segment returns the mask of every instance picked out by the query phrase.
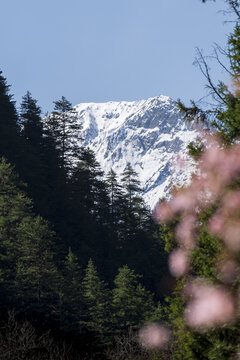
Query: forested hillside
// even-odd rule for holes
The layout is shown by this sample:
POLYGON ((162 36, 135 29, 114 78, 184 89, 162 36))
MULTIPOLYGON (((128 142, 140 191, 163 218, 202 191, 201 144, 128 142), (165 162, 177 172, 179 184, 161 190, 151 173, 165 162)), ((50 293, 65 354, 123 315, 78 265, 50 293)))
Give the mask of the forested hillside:
POLYGON ((158 224, 153 220, 150 210, 144 203, 136 172, 128 165, 119 180, 113 170, 108 173, 106 177, 96 160, 94 152, 77 144, 81 138, 81 128, 76 121, 76 115, 70 103, 63 97, 55 103, 54 112, 41 118, 41 110, 36 101, 29 92, 23 97, 20 112, 17 111, 6 81, 1 72, 0 79, 0 201, 1 250, 0 261, 1 277, 0 286, 1 290, 0 305, 1 317, 7 321, 6 316, 7 311, 15 311, 15 321, 29 320, 37 329, 50 330, 57 339, 75 339, 72 344, 82 353, 95 351, 102 353, 106 346, 112 344, 114 335, 124 334, 128 329, 135 330, 147 320, 159 317, 160 309, 158 302, 164 295, 164 291, 159 285, 167 274, 166 257, 158 224))

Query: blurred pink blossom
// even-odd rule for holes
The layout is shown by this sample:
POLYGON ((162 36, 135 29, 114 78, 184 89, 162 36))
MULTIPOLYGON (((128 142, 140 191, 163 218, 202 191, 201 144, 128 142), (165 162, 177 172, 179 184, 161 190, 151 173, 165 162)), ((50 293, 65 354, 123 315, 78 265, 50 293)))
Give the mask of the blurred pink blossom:
POLYGON ((153 324, 144 327, 140 330, 139 334, 139 338, 140 344, 144 347, 148 349, 161 349, 165 348, 168 343, 170 338, 170 335, 169 330, 165 327, 157 324, 153 324))
POLYGON ((220 210, 225 216, 236 215, 237 210, 239 213, 240 209, 240 191, 230 191, 232 192, 227 192, 222 201, 222 205, 220 210))
POLYGON ((153 213, 153 217, 154 215, 155 220, 160 221, 167 222, 172 218, 173 214, 171 207, 169 203, 170 202, 163 201, 165 202, 158 203, 155 207, 153 213))
POLYGON ((240 222, 239 221, 229 220, 225 223, 224 227, 223 232, 221 236, 223 239, 226 245, 230 250, 235 252, 240 250, 240 222))
POLYGON ((233 260, 226 260, 219 268, 219 274, 222 281, 226 283, 231 283, 236 279, 239 274, 239 269, 240 271, 238 264, 233 260))
POLYGON ((177 249, 172 252, 169 257, 169 268, 172 275, 176 277, 180 277, 186 274, 189 268, 189 257, 187 253, 181 249, 177 249))
POLYGON ((215 235, 219 235, 223 232, 224 224, 224 218, 220 215, 217 214, 217 215, 212 216, 208 224, 208 228, 211 233, 215 235))
POLYGON ((235 311, 235 303, 233 297, 224 289, 211 286, 207 285, 198 285, 198 287, 193 287, 193 294, 192 292, 193 299, 187 306, 185 312, 185 320, 188 325, 193 328, 197 329, 202 330, 206 329, 232 321, 234 319, 235 311))
POLYGON ((191 187, 187 190, 183 190, 178 192, 170 202, 170 205, 174 215, 180 212, 183 212, 188 211, 186 212, 194 211, 195 208, 197 204, 197 199, 194 192, 191 191, 191 187))
POLYGON ((188 215, 183 218, 183 219, 179 224, 176 229, 176 237, 180 245, 184 247, 185 249, 189 249, 190 250, 194 248, 196 244, 195 243, 194 234, 196 226, 196 217, 193 215, 188 215))

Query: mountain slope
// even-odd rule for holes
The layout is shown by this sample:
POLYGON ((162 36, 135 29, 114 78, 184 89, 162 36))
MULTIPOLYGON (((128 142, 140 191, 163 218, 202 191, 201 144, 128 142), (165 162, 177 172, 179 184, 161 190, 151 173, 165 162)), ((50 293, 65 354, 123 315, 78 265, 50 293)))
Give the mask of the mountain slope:
POLYGON ((197 134, 191 124, 185 122, 181 117, 178 112, 176 104, 173 100, 165 96, 160 96, 145 100, 130 102, 85 103, 74 106, 78 117, 83 126, 83 131, 84 145, 89 147, 95 152, 96 157, 105 173, 107 173, 112 167, 116 173, 120 175, 123 171, 127 163, 130 162, 139 175, 140 180, 144 189, 144 196, 147 203, 153 208, 159 198, 168 196, 171 186, 176 183, 183 184, 188 180, 193 167, 190 159, 187 159, 186 145, 195 138, 197 134), (178 157, 186 159, 183 170, 176 165, 178 157))

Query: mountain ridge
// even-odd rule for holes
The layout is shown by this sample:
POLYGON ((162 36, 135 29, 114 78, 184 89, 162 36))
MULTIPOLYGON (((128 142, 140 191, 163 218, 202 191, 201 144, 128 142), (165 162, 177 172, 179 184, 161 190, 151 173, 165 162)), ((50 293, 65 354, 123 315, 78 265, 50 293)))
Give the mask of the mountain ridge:
POLYGON ((169 196, 172 185, 177 184, 182 185, 188 181, 193 170, 193 161, 187 156, 187 145, 196 138, 197 132, 193 125, 185 121, 179 113, 176 102, 167 96, 161 95, 144 100, 132 101, 119 101, 121 102, 112 101, 104 103, 82 103, 74 107, 78 120, 82 125, 83 145, 87 146, 95 152, 97 160, 106 174, 112 168, 120 176, 126 166, 127 162, 130 162, 135 171, 139 174, 139 179, 144 190, 144 196, 145 200, 152 209, 159 198, 169 196), (184 159, 184 167, 178 166, 178 159, 184 159))

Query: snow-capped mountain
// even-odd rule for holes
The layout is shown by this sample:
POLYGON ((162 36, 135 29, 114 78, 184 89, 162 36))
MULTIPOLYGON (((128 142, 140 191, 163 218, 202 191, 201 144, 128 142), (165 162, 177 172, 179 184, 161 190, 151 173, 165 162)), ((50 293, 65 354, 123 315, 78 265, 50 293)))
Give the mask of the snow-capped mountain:
POLYGON ((189 178, 193 168, 192 161, 188 158, 186 148, 188 143, 196 137, 197 133, 193 126, 183 120, 179 113, 175 102, 167 96, 161 96, 139 101, 129 102, 83 103, 75 106, 78 118, 83 127, 84 146, 89 146, 95 152, 97 160, 106 174, 112 168, 117 174, 121 175, 128 161, 139 175, 139 178, 144 189, 144 198, 152 209, 160 197, 168 197, 172 184, 184 184, 189 178), (184 167, 178 166, 179 162, 178 159, 185 159, 184 163, 184 167))

